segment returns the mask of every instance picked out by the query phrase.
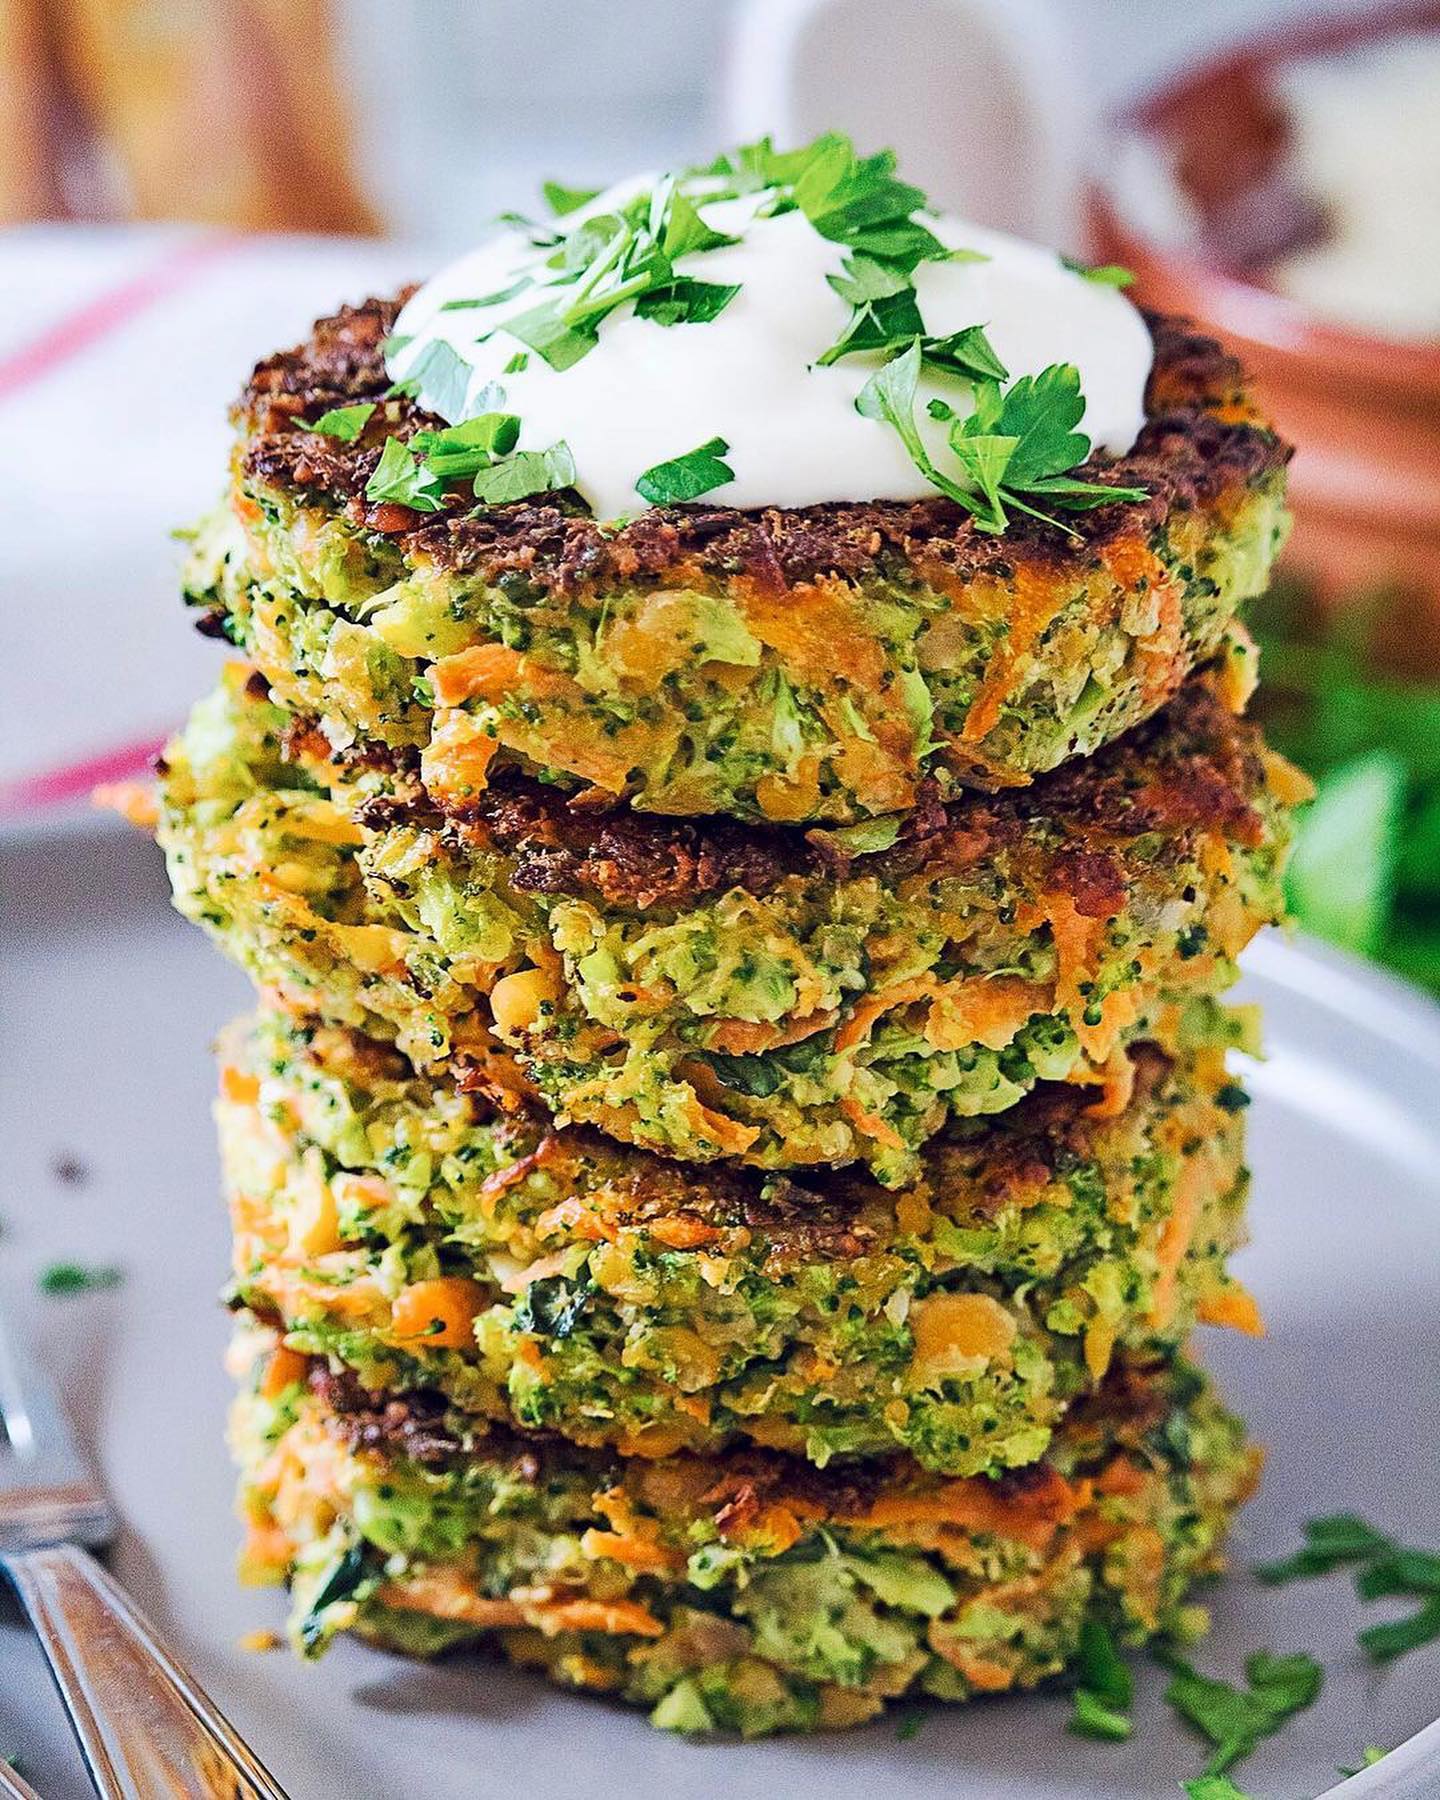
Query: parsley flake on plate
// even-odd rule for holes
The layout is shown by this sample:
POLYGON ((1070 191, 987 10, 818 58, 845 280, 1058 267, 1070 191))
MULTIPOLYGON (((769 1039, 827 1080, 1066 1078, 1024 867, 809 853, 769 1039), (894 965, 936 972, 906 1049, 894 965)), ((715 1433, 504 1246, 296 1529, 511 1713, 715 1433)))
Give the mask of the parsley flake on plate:
POLYGON ((1076 1664, 1078 1681, 1069 1728, 1074 1734, 1112 1741, 1125 1741, 1132 1733, 1132 1723, 1128 1713, 1133 1699, 1133 1681, 1130 1668, 1119 1654, 1110 1631, 1101 1621, 1091 1618, 1083 1624, 1076 1664))
POLYGON ((1302 1652, 1279 1657, 1268 1652, 1257 1652, 1246 1660, 1247 1689, 1241 1690, 1218 1678, 1201 1675, 1180 1658, 1165 1658, 1172 1675, 1164 1699, 1216 1747, 1203 1774, 1217 1777, 1255 1750, 1261 1739, 1274 1733, 1290 1715, 1311 1705, 1320 1692, 1324 1674, 1318 1662, 1302 1652))
POLYGON ((1254 1572, 1264 1581, 1275 1586, 1297 1578, 1324 1574, 1346 1563, 1369 1560, 1387 1554, 1394 1547, 1391 1539, 1356 1514, 1343 1513, 1309 1520, 1304 1527, 1305 1542, 1302 1549, 1283 1559, 1258 1565, 1254 1572))
POLYGON ((40 1275, 38 1285, 43 1294, 54 1297, 108 1289, 119 1285, 123 1279, 123 1273, 115 1266, 86 1266, 71 1262, 58 1262, 48 1266, 40 1275))
POLYGON ((653 466, 638 477, 634 486, 643 499, 657 506, 691 501, 733 480, 735 471, 722 459, 730 448, 725 440, 717 436, 679 457, 653 466))
POLYGON ((1403 1596, 1421 1601, 1419 1607, 1404 1617, 1363 1628, 1356 1639, 1373 1661, 1384 1662, 1440 1638, 1440 1554, 1404 1546, 1354 1514, 1340 1514, 1307 1521, 1304 1547, 1285 1559, 1257 1566, 1256 1574, 1271 1585, 1326 1574, 1342 1566, 1359 1564, 1354 1577, 1357 1594, 1364 1602, 1403 1596))

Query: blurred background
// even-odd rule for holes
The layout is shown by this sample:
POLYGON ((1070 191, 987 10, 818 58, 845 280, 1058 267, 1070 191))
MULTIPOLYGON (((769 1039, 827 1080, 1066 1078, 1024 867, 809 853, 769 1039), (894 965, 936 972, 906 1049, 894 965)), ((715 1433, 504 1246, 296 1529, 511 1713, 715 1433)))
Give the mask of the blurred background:
POLYGON ((543 176, 593 184, 638 168, 708 157, 721 143, 767 131, 796 142, 832 125, 899 149, 905 172, 953 209, 1137 271, 1139 297, 1207 320, 1240 351, 1299 451, 1294 473, 1297 526, 1278 591, 1260 613, 1272 732, 1322 783, 1291 882, 1305 924, 1440 991, 1440 3, 1357 7, 1292 0, 666 0, 3 0, 0 6, 0 348, 0 522, 8 523, 0 636, 0 829, 15 838, 106 827, 83 810, 92 782, 133 771, 209 677, 215 653, 181 628, 168 531, 210 502, 226 451, 225 404, 252 362, 343 299, 392 288, 475 241, 501 207, 529 205, 543 176))

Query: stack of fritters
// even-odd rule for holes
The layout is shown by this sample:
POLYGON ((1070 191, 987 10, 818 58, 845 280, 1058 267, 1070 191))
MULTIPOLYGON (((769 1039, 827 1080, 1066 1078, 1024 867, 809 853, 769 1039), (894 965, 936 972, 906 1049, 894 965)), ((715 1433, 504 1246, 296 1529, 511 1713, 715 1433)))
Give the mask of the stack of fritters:
POLYGON ((161 831, 178 900, 257 980, 263 1008, 224 1040, 220 1127, 236 1237, 238 1447, 252 1571, 293 1580, 296 1643, 311 1652, 346 1627, 418 1652, 484 1636, 562 1680, 646 1703, 662 1726, 752 1731, 853 1723, 908 1688, 949 1699, 1033 1683, 1064 1669, 1092 1617, 1129 1642, 1176 1625, 1255 1469, 1241 1432, 1178 1353, 1195 1320, 1257 1329, 1254 1305, 1225 1269, 1244 1228, 1243 1093, 1225 1065, 1252 1025, 1220 1002, 1249 936, 1279 914, 1288 815, 1301 784, 1240 716, 1254 673, 1236 607, 1263 587, 1282 528, 1284 449, 1250 410, 1233 364, 1212 343, 1158 320, 1146 426, 1132 454, 1094 467, 1150 497, 987 537, 946 499, 753 513, 697 504, 603 528, 567 497, 427 517, 364 495, 384 443, 428 421, 389 386, 380 348, 395 308, 375 303, 322 322, 310 342, 259 367, 240 405, 230 500, 196 536, 190 597, 244 653, 164 758, 161 831), (308 429, 329 408, 376 402, 353 442, 308 429))

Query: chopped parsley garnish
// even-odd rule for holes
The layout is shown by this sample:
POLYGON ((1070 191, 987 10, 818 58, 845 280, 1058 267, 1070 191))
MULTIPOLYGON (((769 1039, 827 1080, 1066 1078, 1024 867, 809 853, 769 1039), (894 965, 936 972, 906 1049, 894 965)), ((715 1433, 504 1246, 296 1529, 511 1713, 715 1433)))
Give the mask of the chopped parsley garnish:
POLYGON ((598 189, 573 188, 553 180, 547 180, 542 183, 542 195, 555 216, 564 216, 582 207, 597 197, 602 190, 598 189))
POLYGON ((1307 1521, 1303 1549, 1280 1561, 1259 1565, 1255 1571, 1262 1580, 1274 1584, 1326 1574, 1341 1566, 1358 1564, 1354 1581, 1358 1596, 1365 1601, 1403 1596, 1420 1600, 1418 1608, 1400 1619, 1366 1627, 1357 1634, 1357 1641, 1372 1659, 1381 1663, 1440 1638, 1440 1554, 1403 1546, 1356 1515, 1342 1514, 1307 1521))
POLYGON ((840 337, 817 360, 823 367, 851 354, 877 351, 924 336, 924 327, 910 276, 900 269, 867 256, 857 255, 847 258, 841 272, 826 277, 831 288, 852 307, 852 315, 840 337))
POLYGON ((1118 289, 1129 287, 1135 280, 1134 272, 1120 265, 1108 265, 1092 266, 1062 254, 1059 260, 1066 269, 1093 283, 1118 289))
POLYGON ((1385 1758, 1388 1752, 1380 1747, 1371 1745, 1364 1747, 1361 1764, 1357 1767, 1341 1767, 1336 1771, 1346 1780, 1359 1774, 1365 1769, 1373 1766, 1385 1758))
POLYGON ((413 397, 423 392, 430 409, 451 420, 463 416, 473 370, 448 342, 436 340, 426 346, 404 380, 396 386, 413 397))
POLYGON ((1133 1725, 1129 1714, 1110 1706, 1089 1689, 1081 1688, 1074 1693, 1074 1709, 1068 1727, 1073 1734, 1109 1741, 1125 1741, 1131 1736, 1133 1725))
POLYGON ((439 309, 441 313, 474 310, 499 304, 517 296, 535 284, 531 276, 520 276, 505 287, 480 297, 458 297, 445 301, 439 309))
POLYGON ((366 499, 376 503, 396 503, 423 512, 435 512, 441 510, 443 485, 398 438, 389 438, 385 442, 380 459, 365 488, 366 499))
POLYGON ((1398 1620, 1366 1627, 1357 1634, 1357 1641, 1373 1661, 1384 1662, 1440 1639, 1440 1595, 1434 1595, 1414 1612, 1398 1620))
POLYGON ((1064 510, 1084 510, 1108 503, 1144 499, 1144 490, 1084 482, 1066 474, 1089 456, 1090 440, 1076 429, 1085 408, 1075 365, 1054 364, 1034 377, 1024 376, 1005 389, 993 378, 974 382, 975 410, 962 418, 942 400, 930 401, 929 416, 947 424, 949 445, 959 466, 956 475, 939 468, 932 459, 915 420, 915 400, 924 347, 917 339, 874 374, 855 401, 858 412, 895 428, 917 468, 934 486, 967 509, 981 530, 1004 532, 1010 507, 1055 525, 1061 523, 1029 502, 1038 498, 1064 510))
POLYGON ((1314 1519, 1305 1523, 1305 1547, 1286 1558, 1256 1566, 1255 1572, 1262 1581, 1276 1585, 1298 1578, 1321 1575, 1347 1563, 1370 1560, 1387 1554, 1394 1548, 1392 1540, 1357 1515, 1345 1513, 1314 1519))
POLYGON ((113 1266, 86 1266, 71 1262, 59 1262, 49 1266, 41 1273, 38 1284, 41 1292, 49 1296, 64 1296, 113 1288, 123 1281, 122 1270, 113 1266))
POLYGON ((929 367, 971 381, 989 380, 1003 383, 1009 379, 1009 372, 996 354, 982 326, 970 326, 944 337, 926 337, 921 340, 922 362, 929 367))
POLYGON ((924 192, 895 178, 896 158, 891 150, 860 158, 848 136, 830 132, 797 154, 801 160, 789 177, 795 203, 821 235, 869 257, 911 272, 923 260, 946 260, 952 254, 926 226, 910 216, 928 205, 924 192))
POLYGON ((1182 1782, 1181 1786, 1188 1800, 1252 1800, 1251 1796, 1241 1789, 1226 1775, 1206 1775, 1182 1782))
MULTIPOLYGON (((365 491, 368 500, 396 502, 426 513, 440 510, 449 485, 468 480, 475 498, 484 504, 499 505, 570 486, 576 478, 573 456, 563 441, 544 451, 516 450, 521 423, 516 415, 493 409, 443 430, 421 430, 406 445, 389 438, 365 491)), ((503 404, 503 392, 492 384, 487 397, 503 404)))
POLYGON ((1075 1734, 1111 1741, 1124 1741, 1130 1737, 1133 1725, 1128 1713, 1134 1696, 1131 1669, 1120 1656, 1108 1628, 1097 1619, 1087 1619, 1083 1627, 1077 1657, 1078 1685, 1074 1695, 1074 1709, 1068 1728, 1075 1734))
POLYGON ((486 504, 499 505, 572 486, 576 478, 575 464, 568 446, 562 440, 545 451, 520 451, 477 473, 473 482, 473 491, 477 499, 486 504))
MULTIPOLYGON (((668 177, 616 210, 591 216, 550 236, 530 238, 533 248, 550 252, 529 282, 540 296, 534 305, 495 324, 563 372, 596 347, 600 323, 626 301, 635 301, 638 314, 666 325, 707 322, 717 316, 738 290, 732 285, 706 282, 677 275, 673 264, 681 256, 720 248, 738 241, 708 225, 677 177, 668 177)), ((547 189, 547 197, 571 203, 556 206, 562 216, 595 196, 570 190, 547 189)), ((518 286, 472 304, 481 307, 512 297, 518 286)))
POLYGON ((925 1723, 927 1715, 919 1709, 911 1709, 902 1716, 897 1726, 895 1735, 897 1740, 903 1742, 911 1741, 919 1734, 925 1723))
MULTIPOLYGON (((501 334, 524 346, 505 366, 516 373, 535 355, 561 373, 596 349, 606 320, 622 308, 661 328, 712 323, 735 301, 741 283, 707 280, 679 260, 723 249, 741 240, 715 227, 703 209, 745 198, 744 219, 796 213, 838 250, 839 267, 825 277, 851 314, 833 344, 814 346, 819 366, 860 354, 887 359, 856 401, 861 414, 891 423, 926 480, 966 508, 982 529, 1000 533, 1015 510, 1058 525, 1053 515, 1144 497, 1143 491, 1080 480, 1071 473, 1090 455, 1090 440, 1076 428, 1085 409, 1077 370, 1065 363, 1013 382, 980 322, 943 335, 928 331, 917 297, 915 271, 925 262, 985 260, 982 253, 946 245, 926 220, 926 194, 898 177, 892 151, 861 156, 847 135, 828 133, 793 151, 777 151, 768 137, 658 180, 647 190, 591 208, 599 192, 548 181, 543 188, 555 222, 541 226, 516 214, 502 215, 525 236, 510 282, 490 294, 450 298, 440 311, 474 316, 477 346, 501 334), (973 407, 931 399, 928 415, 945 426, 950 455, 937 459, 914 415, 920 367, 972 390, 973 407), (484 313, 523 294, 520 307, 487 320, 484 313)), ((426 345, 396 387, 452 421, 477 408, 466 351, 438 339, 426 345)), ((689 501, 734 478, 719 439, 641 474, 635 489, 654 505, 689 501)), ((476 472, 476 498, 493 503, 563 484, 564 445, 546 453, 513 452, 476 472)), ((370 496, 436 511, 445 498, 422 448, 405 458, 387 453, 370 496)), ((1072 265, 1089 279, 1119 285, 1126 272, 1072 265)))
POLYGON ((690 501, 734 479, 734 471, 723 459, 730 446, 718 436, 682 456, 653 466, 642 473, 635 483, 638 494, 653 505, 667 505, 690 501))
POLYGON ((348 442, 359 438, 375 409, 375 403, 367 402, 329 409, 307 427, 310 431, 348 442))
POLYGON ((1164 1694, 1168 1703, 1216 1746, 1203 1774, 1210 1776, 1222 1775, 1236 1762, 1249 1755, 1263 1738, 1274 1733, 1287 1718, 1315 1702, 1324 1678, 1320 1665, 1303 1653, 1281 1656, 1259 1651, 1246 1660, 1247 1689, 1241 1690, 1221 1680, 1200 1674, 1178 1658, 1166 1659, 1173 1676, 1164 1694))
POLYGON ((636 316, 667 326, 685 323, 708 323, 719 315, 740 290, 739 284, 711 283, 688 277, 677 277, 667 285, 652 289, 636 299, 636 316))

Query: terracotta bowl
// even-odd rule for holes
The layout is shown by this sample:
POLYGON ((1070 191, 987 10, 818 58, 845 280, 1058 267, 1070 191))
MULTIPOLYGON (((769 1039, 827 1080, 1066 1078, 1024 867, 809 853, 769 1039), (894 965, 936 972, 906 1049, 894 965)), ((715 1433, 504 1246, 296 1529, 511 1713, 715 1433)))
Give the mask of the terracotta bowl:
POLYGON ((1323 603, 1337 604, 1358 590, 1394 590, 1386 635, 1391 656, 1412 670, 1440 673, 1440 342, 1383 339, 1320 317, 1263 285, 1263 266, 1323 234, 1324 222, 1294 187, 1287 170, 1287 122, 1273 94, 1271 75, 1288 62, 1440 25, 1440 0, 1299 24, 1249 41, 1136 102, 1116 122, 1116 142, 1170 173, 1197 219, 1192 242, 1163 244, 1141 226, 1115 166, 1095 183, 1090 194, 1091 223, 1100 255, 1135 270, 1140 301, 1206 322, 1242 356, 1279 428, 1299 446, 1291 477, 1296 526, 1285 567, 1315 584, 1323 603))

